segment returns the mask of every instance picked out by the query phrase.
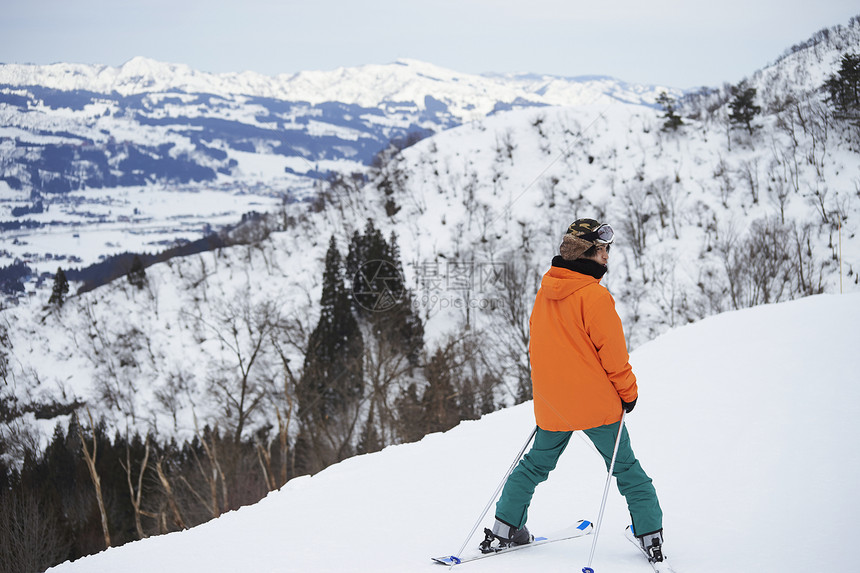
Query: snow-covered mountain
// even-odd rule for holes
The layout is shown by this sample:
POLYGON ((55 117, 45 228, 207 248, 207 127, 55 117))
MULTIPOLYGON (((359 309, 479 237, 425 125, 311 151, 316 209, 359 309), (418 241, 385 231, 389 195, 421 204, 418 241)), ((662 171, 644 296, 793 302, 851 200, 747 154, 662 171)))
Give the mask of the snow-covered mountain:
MULTIPOLYGON (((665 553, 678 573, 853 571, 856 565, 851 526, 860 508, 860 465, 842 441, 860 430, 860 386, 852 383, 860 366, 856 350, 856 326, 860 319, 860 294, 812 296, 803 300, 728 313, 673 330, 633 352, 630 360, 639 378, 641 399, 627 419, 634 451, 654 481, 664 511, 665 553)), ((299 477, 255 505, 232 512, 195 529, 139 541, 50 569, 57 573, 261 571, 372 572, 442 571, 429 557, 457 553, 535 423, 530 402, 410 443, 345 461, 314 476, 299 477)), ((536 534, 550 533, 583 518, 597 520, 606 469, 586 438, 574 437, 549 480, 540 485, 530 508, 529 527, 536 534)), ((576 572, 587 564, 593 537, 585 537, 463 565, 473 572, 576 572)), ((622 533, 629 520, 624 500, 612 486, 592 566, 599 573, 645 573, 652 570, 622 533)), ((477 546, 492 517, 487 515, 468 545, 477 546)))
MULTIPOLYGON (((269 77, 256 74, 211 74, 193 70, 186 66, 136 58, 119 67, 65 64, 43 65, 0 64, 0 109, 2 113, 2 178, 18 187, 53 193, 88 187, 145 184, 148 180, 218 182, 249 174, 237 151, 281 157, 281 173, 316 176, 329 171, 359 170, 393 140, 421 137, 509 108, 592 103, 613 100, 652 104, 660 91, 680 92, 655 86, 630 85, 610 78, 565 78, 549 76, 483 76, 462 74, 425 63, 405 60, 389 64, 269 77), (127 149, 136 145, 143 157, 127 149)), ((298 187, 298 182, 287 179, 289 186, 298 187)))
MULTIPOLYGON (((463 332, 484 333, 482 349, 498 382, 496 400, 509 400, 528 361, 521 336, 536 287, 568 224, 576 217, 591 216, 613 223, 618 234, 605 284, 614 294, 632 348, 668 329, 728 310, 824 292, 857 291, 860 260, 857 133, 828 117, 816 80, 791 84, 790 77, 823 78, 834 72, 845 50, 860 50, 860 21, 806 44, 750 78, 763 110, 752 135, 727 123, 730 95, 714 90, 685 105, 683 125, 676 131, 662 131, 663 118, 655 108, 621 102, 515 109, 443 131, 381 161, 364 179, 346 180, 322 191, 318 204, 286 203, 266 221, 265 239, 246 246, 203 253, 147 268, 147 289, 139 290, 123 279, 70 299, 61 310, 43 306, 51 292, 35 291, 27 304, 2 312, 8 382, 2 393, 20 406, 22 428, 44 444, 56 419, 37 419, 31 405, 89 403, 114 425, 191 436, 198 421, 234 425, 212 383, 224 372, 242 368, 242 344, 225 346, 223 330, 236 320, 262 310, 283 322, 293 364, 302 364, 302 350, 318 317, 323 263, 330 236, 344 249, 370 217, 386 236, 395 233, 415 307, 423 319, 428 352, 463 332)), ((282 349, 275 344, 259 362, 262 393, 269 396, 282 349)), ((247 421, 247 432, 268 424, 271 412, 262 407, 247 421)), ((401 390, 417 379, 400 379, 401 390)))
MULTIPOLYGON (((396 242, 411 303, 423 323, 425 345, 419 367, 397 370, 373 329, 365 328, 366 392, 359 397, 347 433, 355 447, 361 429, 376 422, 385 445, 406 440, 394 430, 398 413, 383 423, 371 416, 373 399, 390 408, 401 395, 419 395, 430 387, 429 359, 460 344, 472 353, 452 370, 453 396, 465 395, 471 380, 485 381, 493 406, 512 404, 527 377, 527 318, 539 280, 571 219, 588 215, 612 223, 617 234, 604 284, 613 293, 631 348, 639 348, 668 330, 731 310, 825 293, 858 292, 860 145, 856 126, 833 113, 820 83, 837 71, 843 54, 860 51, 860 19, 804 42, 746 80, 760 109, 749 126, 730 121, 733 94, 728 86, 689 94, 677 102, 682 125, 665 130, 665 113, 656 107, 613 97, 574 105, 520 105, 466 121, 426 98, 398 116, 335 103, 337 122, 298 121, 306 137, 351 122, 356 130, 336 132, 338 152, 325 145, 305 156, 280 155, 291 145, 259 136, 282 137, 294 108, 248 95, 214 96, 164 92, 111 97, 94 113, 92 94, 85 94, 80 109, 67 102, 54 108, 44 99, 25 114, 36 88, 9 87, 4 96, 24 98, 2 109, 43 127, 6 126, 0 147, 26 155, 27 144, 56 151, 80 136, 59 131, 62 116, 74 117, 107 160, 87 160, 109 175, 125 160, 186 162, 204 146, 227 195, 246 198, 254 172, 261 178, 260 193, 291 189, 283 175, 292 161, 314 163, 313 171, 362 169, 358 175, 314 180, 312 202, 279 199, 258 208, 269 215, 249 220, 245 244, 179 257, 151 266, 139 286, 123 278, 86 293, 71 293, 62 307, 48 304, 49 289, 31 290, 21 303, 0 313, 1 401, 8 421, 1 427, 7 459, 19 461, 24 445, 43 447, 73 409, 86 406, 113 431, 150 433, 158 440, 193 438, 205 424, 247 437, 269 434, 286 412, 285 435, 292 446, 298 438, 296 388, 310 335, 319 322, 324 262, 332 238, 345 259, 349 243, 371 218, 382 235, 396 242), (429 111, 452 122, 397 152, 389 148, 370 165, 345 158, 341 144, 382 128, 385 146, 398 128, 405 134, 429 111), (102 127, 138 143, 121 144, 100 133, 102 127), (240 124, 255 127, 232 140, 225 136, 240 124), (118 101, 133 101, 133 113, 118 113, 118 101), (236 408, 248 391, 255 408, 236 408)), ((84 189, 54 195, 73 201, 96 194, 105 204, 90 208, 109 222, 119 213, 132 221, 144 195, 151 213, 193 213, 195 199, 218 215, 217 186, 190 181, 181 188, 191 209, 179 206, 167 183, 155 184, 136 167, 127 172, 145 182, 124 188, 84 189)), ((93 243, 122 242, 121 229, 92 228, 93 243)), ((46 242, 74 244, 76 228, 55 226, 46 242)), ((762 332, 748 348, 764 355, 778 339, 762 332)), ((4 250, 35 247, 37 239, 20 231, 4 250)), ((710 340, 724 358, 734 338, 722 331, 710 340)), ((24 188, 12 189, 7 181, 3 196, 27 205, 24 188)), ((327 104, 307 103, 301 108, 327 121, 327 104)), ((50 222, 58 206, 26 217, 50 222)), ((711 392, 722 416, 731 408, 711 392)), ((731 371, 733 384, 746 381, 745 372, 731 371)), ((686 384, 695 379, 699 370, 684 370, 686 384)), ((26 171, 48 181, 48 169, 26 171)), ((72 156, 78 161, 88 149, 88 142, 72 156)), ((721 390, 726 385, 715 378, 709 386, 721 390)), ((56 268, 56 258, 40 263, 56 268)))
POLYGON ((621 101, 650 105, 660 91, 681 92, 656 86, 630 85, 612 78, 565 78, 549 76, 483 76, 463 74, 415 61, 268 77, 257 74, 209 74, 181 65, 136 58, 119 67, 66 64, 44 65, 0 65, 0 231, 11 239, 0 252, 0 268, 19 260, 42 273, 55 271, 57 264, 86 266, 124 250, 153 252, 179 241, 193 241, 251 211, 270 211, 283 201, 313 200, 321 182, 335 174, 365 173, 379 152, 391 145, 403 147, 432 134, 509 109, 621 101), (163 209, 164 197, 173 192, 170 209, 163 209))
POLYGON ((660 90, 673 91, 668 87, 629 84, 609 77, 589 77, 575 78, 529 74, 500 74, 486 75, 464 74, 421 61, 402 59, 390 64, 370 65, 326 71, 307 71, 271 77, 252 72, 216 74, 198 71, 182 64, 164 63, 138 56, 118 67, 60 63, 49 65, 0 64, 0 86, 21 87, 39 86, 64 92, 92 92, 104 95, 119 94, 124 96, 174 92, 209 94, 224 97, 240 95, 314 104, 337 102, 365 107, 380 107, 386 103, 409 103, 421 108, 428 108, 428 96, 449 106, 460 120, 488 114, 501 105, 520 102, 524 105, 576 105, 614 97, 630 102, 653 102, 660 90))

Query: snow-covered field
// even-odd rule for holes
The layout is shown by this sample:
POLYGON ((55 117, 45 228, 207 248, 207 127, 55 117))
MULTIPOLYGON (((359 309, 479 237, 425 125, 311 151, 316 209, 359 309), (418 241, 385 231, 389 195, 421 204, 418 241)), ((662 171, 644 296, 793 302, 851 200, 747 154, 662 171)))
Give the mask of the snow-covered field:
MULTIPOLYGON (((57 266, 81 268, 97 262, 102 258, 124 252, 155 253, 165 250, 180 240, 194 241, 223 226, 237 224, 242 214, 250 211, 271 212, 282 202, 280 198, 195 186, 182 189, 149 186, 94 189, 67 193, 63 203, 53 203, 44 213, 28 214, 25 218, 44 224, 39 228, 5 232, 0 266, 11 263, 16 257, 40 271, 54 272, 57 266), (71 265, 63 261, 74 256, 75 263, 71 265)), ((0 217, 6 216, 16 202, 7 200, 0 188, 0 217)))
MULTIPOLYGON (((855 348, 860 317, 860 294, 818 296, 718 315, 671 331, 637 349, 630 358, 640 385, 640 400, 628 420, 633 447, 656 486, 665 514, 665 551, 677 573, 856 571, 851 525, 860 511, 860 458, 853 454, 853 437, 860 428, 860 385, 856 384, 860 360, 855 348)), ((316 475, 294 479, 256 505, 237 510, 195 529, 136 542, 51 569, 55 573, 93 572, 247 572, 442 571, 429 557, 456 552, 535 424, 530 402, 461 424, 447 433, 429 435, 418 443, 393 446, 375 454, 351 458, 316 475)), ((531 507, 528 525, 535 534, 550 533, 582 518, 596 521, 606 470, 585 437, 575 438, 547 482, 539 486, 531 507)), ((587 562, 592 536, 458 566, 468 572, 579 571, 587 562)), ((651 569, 622 534, 629 520, 622 497, 612 488, 592 568, 599 573, 645 573, 651 569)), ((480 528, 492 523, 488 514, 480 528)), ((469 544, 479 543, 479 532, 469 544)))

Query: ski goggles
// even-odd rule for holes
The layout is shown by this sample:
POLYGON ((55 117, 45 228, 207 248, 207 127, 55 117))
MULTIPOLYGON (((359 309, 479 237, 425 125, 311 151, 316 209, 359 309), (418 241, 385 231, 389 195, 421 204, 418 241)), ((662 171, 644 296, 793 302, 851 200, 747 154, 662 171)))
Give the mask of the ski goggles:
POLYGON ((593 243, 604 244, 609 244, 613 242, 614 238, 614 232, 611 226, 607 224, 602 224, 593 231, 579 236, 582 239, 593 243))

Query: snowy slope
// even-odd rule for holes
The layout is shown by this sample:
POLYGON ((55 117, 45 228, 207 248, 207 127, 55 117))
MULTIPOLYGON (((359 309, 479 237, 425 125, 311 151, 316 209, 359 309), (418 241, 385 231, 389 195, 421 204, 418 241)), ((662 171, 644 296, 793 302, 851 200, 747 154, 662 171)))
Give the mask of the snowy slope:
MULTIPOLYGON (((636 350, 630 358, 640 383, 640 401, 628 420, 634 449, 654 480, 665 512, 666 551, 678 573, 848 571, 857 569, 850 528, 860 508, 860 462, 845 442, 860 429, 860 387, 855 383, 860 360, 856 352, 856 326, 860 320, 860 295, 825 295, 719 315, 670 332, 636 350)), ((359 572, 443 571, 428 557, 456 551, 534 425, 530 402, 425 438, 418 443, 390 447, 378 453, 349 459, 314 476, 295 479, 254 506, 243 508, 192 530, 137 542, 50 569, 56 573, 262 571, 359 572)), ((575 437, 554 473, 538 489, 531 508, 529 526, 536 533, 552 531, 583 517, 596 519, 605 474, 601 461, 586 442, 575 437)), ((586 563, 592 538, 583 538, 462 566, 464 571, 579 571, 586 563)), ((593 566, 600 573, 645 573, 651 570, 622 535, 628 520, 622 498, 612 490, 593 566)))
MULTIPOLYGON (((730 292, 725 267, 727 249, 743 245, 757 252, 766 239, 752 224, 766 221, 792 229, 810 247, 801 254, 814 260, 816 280, 826 292, 856 291, 860 246, 858 204, 852 190, 859 174, 857 153, 834 138, 817 168, 800 158, 814 153, 813 137, 799 135, 797 147, 778 126, 783 119, 777 115, 760 118, 763 126, 752 141, 744 142, 744 134, 727 150, 724 128, 689 118, 679 134, 661 133, 657 113, 641 106, 613 104, 606 106, 555 107, 542 110, 519 110, 443 132, 404 151, 400 168, 409 176, 401 190, 393 195, 401 209, 394 217, 404 253, 412 253, 415 260, 529 261, 541 273, 549 262, 547 253, 556 253, 560 235, 575 217, 590 216, 611 223, 618 234, 604 283, 615 292, 622 317, 630 320, 629 339, 633 347, 652 338, 666 327, 687 323, 733 306, 726 297, 719 309, 712 302, 730 292), (786 157, 799 162, 793 173, 797 186, 784 194, 781 214, 776 189, 789 189, 782 175, 786 157), (841 234, 836 225, 841 212, 843 220, 841 234)), ((753 274, 762 261, 749 259, 753 274)))

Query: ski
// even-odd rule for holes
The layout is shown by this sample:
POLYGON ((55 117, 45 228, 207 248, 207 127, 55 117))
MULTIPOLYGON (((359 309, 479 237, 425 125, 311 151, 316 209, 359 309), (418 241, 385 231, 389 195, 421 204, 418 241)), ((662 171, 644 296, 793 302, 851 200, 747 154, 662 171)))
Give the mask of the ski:
POLYGON ((651 561, 648 554, 640 544, 639 540, 634 536, 631 526, 628 526, 625 531, 625 537, 638 548, 641 554, 645 557, 647 562, 651 565, 655 573, 676 573, 669 564, 665 556, 664 557, 662 562, 655 562, 651 561))
POLYGON ((451 566, 476 560, 495 556, 550 543, 579 537, 591 534, 593 530, 593 524, 586 520, 582 520, 575 525, 555 533, 546 537, 536 537, 531 543, 503 548, 487 553, 483 553, 477 548, 473 548, 461 556, 450 555, 431 558, 433 561, 440 564, 451 566))

